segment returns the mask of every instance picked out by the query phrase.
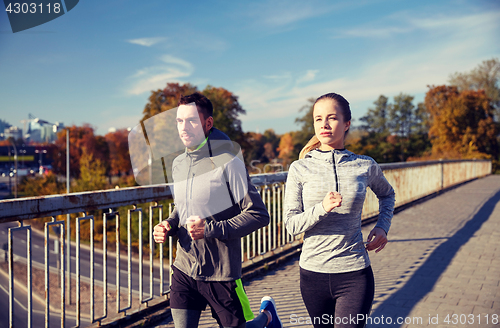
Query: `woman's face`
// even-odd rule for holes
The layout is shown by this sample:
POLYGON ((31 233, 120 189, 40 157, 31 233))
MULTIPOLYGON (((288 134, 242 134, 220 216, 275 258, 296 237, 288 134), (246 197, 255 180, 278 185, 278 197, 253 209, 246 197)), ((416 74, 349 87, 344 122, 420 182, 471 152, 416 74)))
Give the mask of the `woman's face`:
POLYGON ((341 109, 335 100, 329 99, 322 99, 314 105, 313 115, 315 134, 321 144, 320 150, 340 149, 344 148, 344 137, 345 133, 350 127, 350 121, 344 122, 344 120, 341 109))

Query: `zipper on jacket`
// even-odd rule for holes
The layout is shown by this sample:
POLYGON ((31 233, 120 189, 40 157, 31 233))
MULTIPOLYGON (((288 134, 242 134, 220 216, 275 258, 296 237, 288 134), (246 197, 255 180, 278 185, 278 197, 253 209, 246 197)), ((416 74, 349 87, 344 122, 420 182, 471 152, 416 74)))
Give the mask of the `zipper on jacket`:
POLYGON ((191 172, 192 162, 192 157, 189 155, 188 155, 190 159, 190 164, 188 170, 188 172, 186 178, 186 198, 185 196, 186 202, 186 213, 188 218, 190 216, 189 209, 190 207, 187 201, 191 199, 190 194, 189 177, 191 172))
POLYGON ((335 175, 336 191, 339 192, 339 184, 337 172, 336 167, 335 155, 335 151, 332 151, 333 165, 334 177, 335 175))
POLYGON ((193 186, 195 175, 195 173, 193 172, 190 180, 191 182, 189 197, 190 201, 191 200, 193 199, 192 195, 193 197, 193 186))

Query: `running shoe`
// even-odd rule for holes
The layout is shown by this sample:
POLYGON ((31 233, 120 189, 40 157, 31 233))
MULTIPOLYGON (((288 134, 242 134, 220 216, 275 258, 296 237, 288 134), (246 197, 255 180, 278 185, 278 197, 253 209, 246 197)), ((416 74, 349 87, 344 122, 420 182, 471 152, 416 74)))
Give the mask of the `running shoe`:
POLYGON ((269 311, 271 314, 272 318, 270 323, 265 327, 270 328, 283 328, 282 323, 278 315, 275 302, 273 298, 269 296, 264 296, 261 301, 261 304, 260 311, 265 310, 269 311))

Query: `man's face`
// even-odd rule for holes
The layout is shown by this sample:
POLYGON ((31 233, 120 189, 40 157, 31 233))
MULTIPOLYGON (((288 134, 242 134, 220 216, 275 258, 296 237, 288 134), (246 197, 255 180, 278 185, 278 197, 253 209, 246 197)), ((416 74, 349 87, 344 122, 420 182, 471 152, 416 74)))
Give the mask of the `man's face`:
POLYGON ((177 112, 177 127, 179 135, 184 146, 192 150, 202 143, 205 138, 205 134, 207 129, 207 120, 205 120, 202 114, 199 114, 197 108, 195 104, 188 104, 186 105, 179 105, 177 112))

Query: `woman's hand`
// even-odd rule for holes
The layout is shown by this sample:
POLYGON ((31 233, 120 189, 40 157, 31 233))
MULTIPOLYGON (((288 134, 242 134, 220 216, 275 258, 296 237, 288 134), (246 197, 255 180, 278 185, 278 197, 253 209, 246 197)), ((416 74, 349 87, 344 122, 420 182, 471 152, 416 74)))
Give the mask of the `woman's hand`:
POLYGON ((328 192, 324 199, 322 203, 323 207, 326 212, 329 212, 333 209, 341 206, 342 198, 341 194, 337 192, 328 192))
POLYGON ((388 242, 386 233, 382 228, 376 227, 370 232, 370 233, 367 239, 367 243, 365 246, 366 250, 370 251, 375 250, 376 254, 377 253, 383 249, 387 243, 388 242))

